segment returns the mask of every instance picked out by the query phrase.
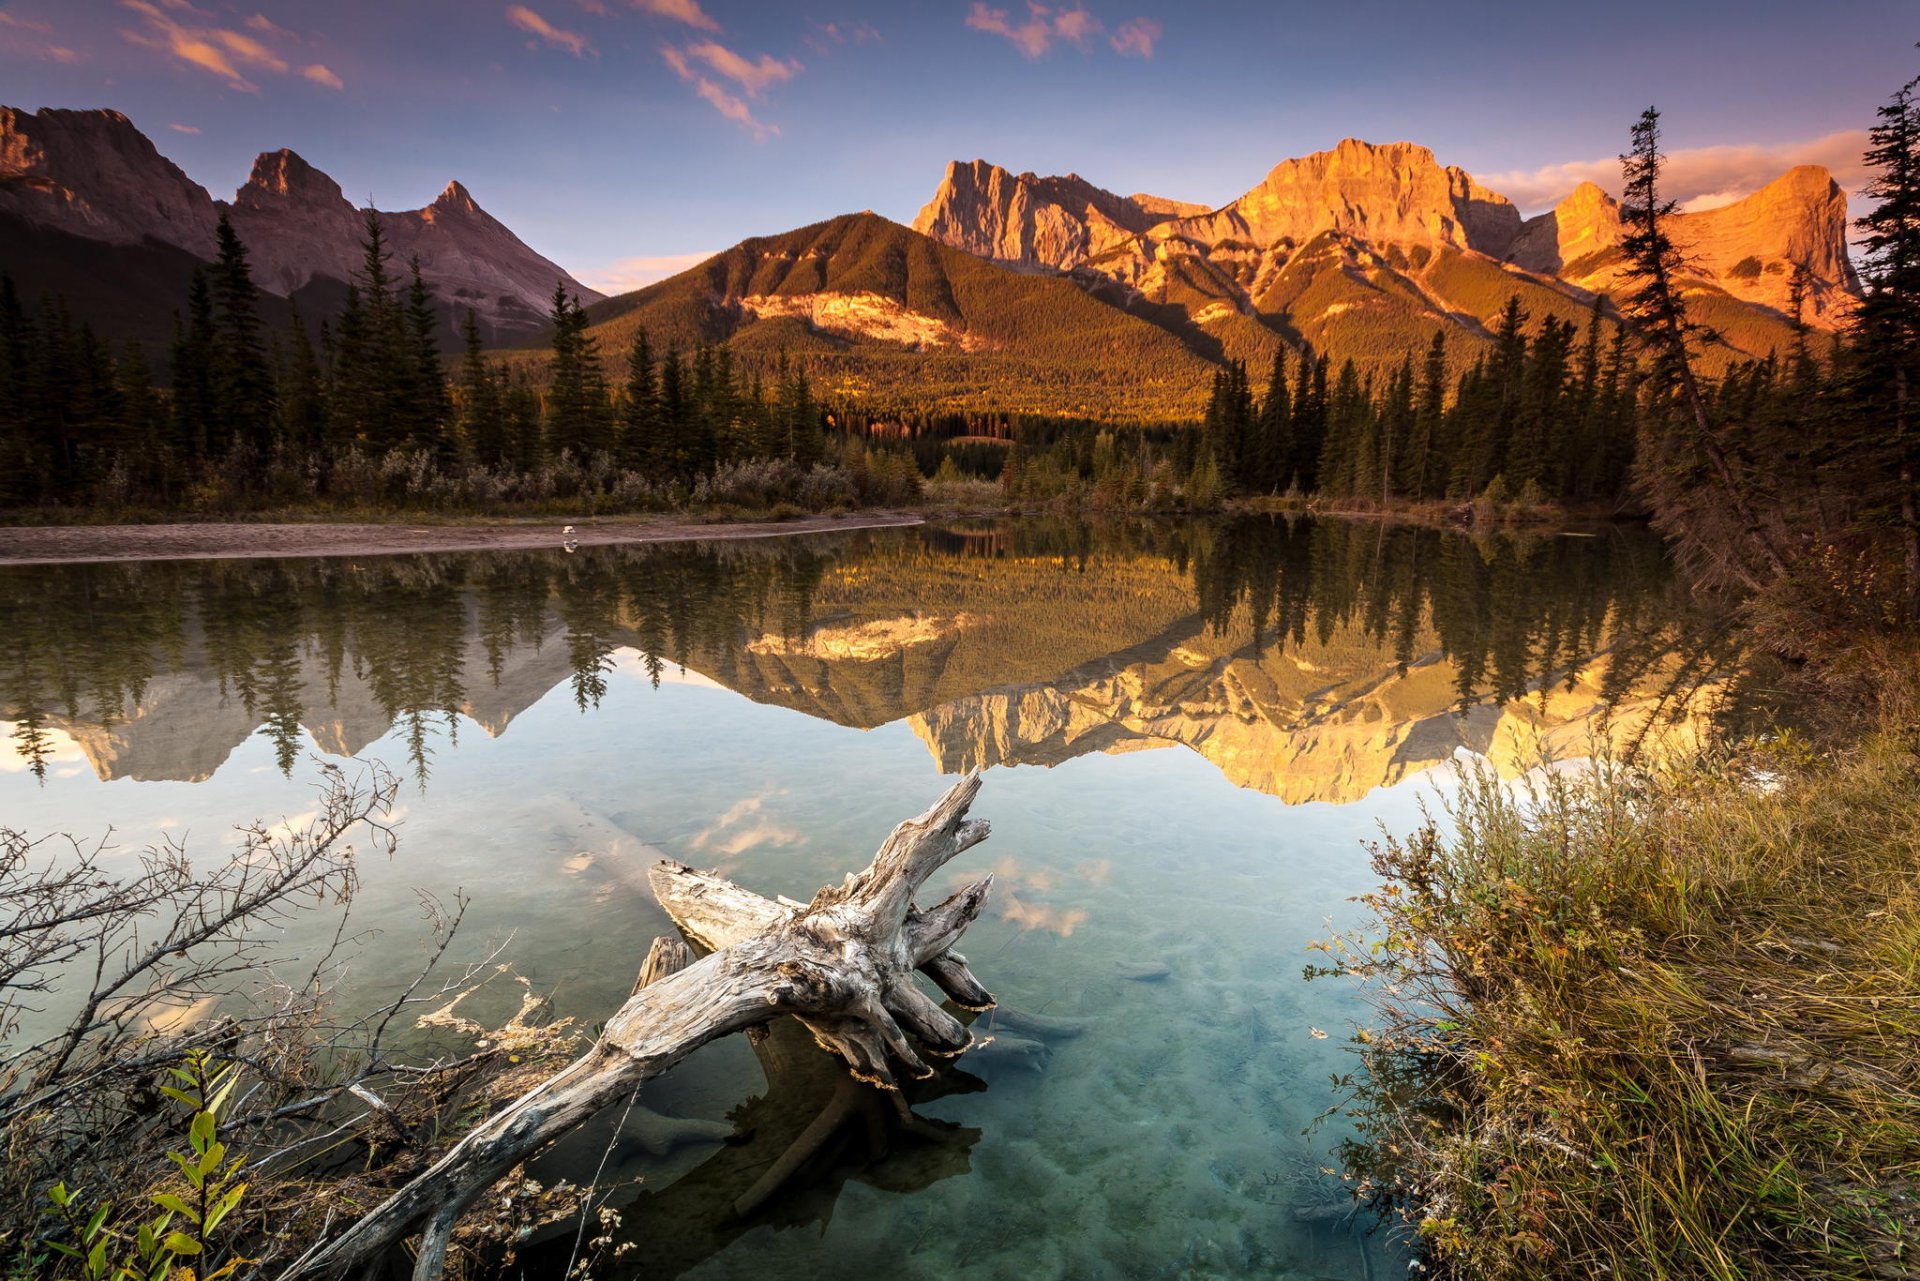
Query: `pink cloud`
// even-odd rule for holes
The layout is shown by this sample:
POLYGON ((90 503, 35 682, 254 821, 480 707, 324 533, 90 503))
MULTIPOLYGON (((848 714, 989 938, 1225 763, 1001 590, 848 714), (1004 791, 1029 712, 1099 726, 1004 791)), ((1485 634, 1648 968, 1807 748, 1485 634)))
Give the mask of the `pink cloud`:
POLYGON ((302 69, 302 76, 312 82, 337 91, 345 89, 343 80, 335 73, 322 64, 312 64, 302 69))
POLYGON ((810 22, 811 33, 802 37, 809 48, 823 55, 830 54, 832 46, 851 44, 858 46, 883 40, 880 32, 865 20, 848 23, 830 22, 824 23, 810 22))
POLYGON ((722 30, 719 23, 704 11, 698 0, 630 0, 632 7, 638 10, 670 19, 701 30, 718 33, 722 30))
POLYGON ((505 12, 507 19, 511 25, 548 43, 564 49, 576 57, 597 56, 597 52, 588 40, 579 33, 554 26, 538 13, 522 5, 515 4, 508 7, 505 12))
POLYGON ((778 135, 778 127, 756 119, 746 101, 712 80, 691 64, 684 52, 671 46, 661 48, 662 58, 680 78, 694 86, 697 94, 723 116, 751 132, 756 141, 763 141, 770 135, 778 135))
POLYGON ((1036 59, 1050 51, 1053 37, 1052 25, 1046 18, 1050 11, 1044 6, 1029 3, 1030 19, 1018 26, 1011 24, 1006 10, 993 8, 980 0, 975 1, 966 19, 966 26, 972 29, 1001 36, 1012 42, 1027 58, 1036 59))
MULTIPOLYGON (((1664 195, 1691 211, 1718 207, 1746 197, 1797 165, 1819 165, 1829 170, 1840 187, 1857 193, 1870 176, 1861 158, 1868 144, 1865 131, 1854 130, 1801 141, 1677 149, 1668 153, 1662 177, 1664 195)), ((1560 201, 1582 182, 1590 180, 1616 196, 1620 195, 1621 167, 1617 156, 1481 175, 1481 182, 1512 199, 1524 212, 1539 212, 1560 201)))
POLYGON ((1006 10, 993 7, 981 0, 975 0, 965 20, 966 27, 1006 38, 1029 59, 1037 59, 1049 53, 1056 41, 1065 41, 1083 49, 1106 29, 1101 21, 1081 4, 1059 9, 1029 0, 1027 18, 1018 22, 1013 21, 1006 10))
POLYGON ((1136 56, 1149 59, 1153 56, 1156 44, 1163 33, 1163 27, 1159 22, 1146 18, 1133 18, 1122 23, 1110 40, 1112 47, 1123 56, 1136 56))
POLYGON ((170 123, 168 128, 173 131, 189 135, 197 135, 202 132, 200 127, 178 123, 170 123))
POLYGON ((641 256, 623 259, 580 274, 581 282, 610 297, 634 291, 692 268, 707 260, 712 254, 703 252, 686 254, 641 256))
POLYGON ((1102 33, 1104 26, 1084 8, 1076 6, 1072 9, 1060 11, 1054 18, 1053 29, 1059 37, 1082 47, 1092 38, 1102 33))
POLYGON ((695 59, 706 64, 712 71, 737 83, 749 97, 759 98, 768 86, 790 80, 802 67, 797 61, 782 61, 763 53, 756 63, 712 41, 688 46, 685 52, 695 59))
MULTIPOLYGON (((259 87, 248 78, 247 71, 288 72, 288 64, 262 42, 239 31, 224 28, 182 24, 147 0, 121 0, 123 7, 146 21, 143 30, 122 29, 121 35, 131 43, 164 52, 186 64, 222 78, 230 87, 247 92, 257 92, 259 87)), ((160 0, 169 10, 204 13, 181 0, 160 0)))

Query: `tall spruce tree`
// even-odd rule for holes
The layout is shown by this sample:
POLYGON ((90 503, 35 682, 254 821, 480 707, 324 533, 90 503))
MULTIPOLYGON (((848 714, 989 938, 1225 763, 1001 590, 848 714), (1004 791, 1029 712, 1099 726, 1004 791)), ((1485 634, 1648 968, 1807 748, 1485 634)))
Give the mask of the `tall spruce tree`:
POLYGON ((1870 131, 1865 163, 1876 171, 1864 192, 1876 205, 1858 221, 1865 257, 1863 276, 1870 288, 1861 308, 1857 359, 1864 375, 1859 384, 1868 390, 1859 399, 1874 425, 1864 438, 1871 442, 1868 450, 1892 484, 1889 506, 1900 527, 1906 610, 1910 620, 1920 620, 1920 454, 1920 99, 1920 77, 1904 83, 1878 112, 1878 122, 1870 131))
POLYGON ((244 449, 258 464, 269 450, 276 418, 275 385, 258 310, 259 292, 250 273, 247 250, 223 211, 216 226, 216 255, 211 280, 214 309, 211 382, 212 402, 209 407, 211 446, 221 454, 244 449))

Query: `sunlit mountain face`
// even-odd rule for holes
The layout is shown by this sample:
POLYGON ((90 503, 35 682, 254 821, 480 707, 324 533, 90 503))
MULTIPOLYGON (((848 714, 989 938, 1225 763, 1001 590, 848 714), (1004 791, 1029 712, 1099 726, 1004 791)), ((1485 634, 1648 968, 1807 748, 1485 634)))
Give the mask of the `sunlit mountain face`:
POLYGON ((1198 753, 1234 783, 1294 802, 1351 801, 1468 752, 1510 771, 1599 746, 1694 742, 1728 698, 1719 657, 1684 645, 1690 614, 1654 541, 1635 533, 1470 538, 1437 530, 1255 518, 1197 525, 973 524, 750 544, 665 546, 506 555, 14 568, 0 573, 0 704, 19 766, 43 773, 54 753, 77 750, 100 779, 199 780, 212 777, 240 744, 264 735, 284 772, 306 748, 350 757, 396 730, 421 780, 464 734, 508 735, 514 718, 561 686, 583 715, 593 716, 616 660, 639 663, 652 677, 690 672, 764 704, 863 729, 905 721, 944 772, 1004 764, 1049 766, 1087 754, 1176 747, 1198 753))

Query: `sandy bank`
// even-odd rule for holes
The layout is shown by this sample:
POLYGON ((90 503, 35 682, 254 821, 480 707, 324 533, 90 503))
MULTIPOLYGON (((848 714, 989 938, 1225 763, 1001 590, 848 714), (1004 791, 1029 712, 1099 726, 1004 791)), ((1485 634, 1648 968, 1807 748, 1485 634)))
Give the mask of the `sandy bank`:
MULTIPOLYGON (((179 559, 219 559, 348 556, 464 551, 558 549, 563 543, 563 522, 545 520, 443 525, 356 523, 233 523, 0 527, 0 565, 179 559)), ((839 516, 820 516, 774 522, 699 523, 673 518, 611 519, 575 524, 574 540, 581 546, 700 540, 726 540, 915 525, 923 520, 916 514, 865 513, 839 516)))

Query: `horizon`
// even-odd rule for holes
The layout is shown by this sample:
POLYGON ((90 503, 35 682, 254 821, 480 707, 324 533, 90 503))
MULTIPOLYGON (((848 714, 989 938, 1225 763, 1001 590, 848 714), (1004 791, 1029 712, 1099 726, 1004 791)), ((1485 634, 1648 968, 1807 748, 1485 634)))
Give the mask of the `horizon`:
MULTIPOLYGON (((363 0, 327 6, 206 0, 0 0, 0 59, 17 106, 118 109, 215 199, 230 199, 260 153, 288 148, 337 181, 352 200, 396 211, 423 207, 455 180, 527 243, 590 287, 613 295, 667 277, 741 241, 867 209, 909 225, 951 161, 983 159, 1015 173, 1076 174, 1105 189, 1223 206, 1260 181, 1275 164, 1354 139, 1419 144, 1535 215, 1589 178, 1615 193, 1627 126, 1650 99, 1664 111, 1670 195, 1694 210, 1732 203, 1798 164, 1821 164, 1853 195, 1873 110, 1906 78, 1907 40, 1858 51, 1841 42, 1811 47, 1791 7, 1705 4, 1678 15, 1640 3, 1569 55, 1526 52, 1564 46, 1581 25, 1564 15, 1493 3, 1437 32, 1403 5, 1372 3, 1334 17, 1221 3, 1194 14, 1151 3, 1000 6, 965 0, 897 6, 852 3, 817 12, 721 0, 557 0, 465 7, 447 24, 448 0, 387 14, 363 0), (1335 52, 1274 82, 1258 51, 1323 45, 1335 52), (1181 111, 1202 88, 1234 110, 1212 125, 1192 125, 1181 111), (1676 36, 1641 51, 1624 34, 1644 9, 1676 36), (1125 95, 1126 118, 1083 108, 1098 95, 1125 95), (1721 50, 1705 71, 1691 62, 1718 23, 1721 50), (1507 56, 1501 76, 1461 76, 1507 56), (632 125, 607 119, 606 102, 631 112, 632 125)), ((1862 0, 1832 10, 1836 31, 1898 23, 1894 4, 1862 0)))

